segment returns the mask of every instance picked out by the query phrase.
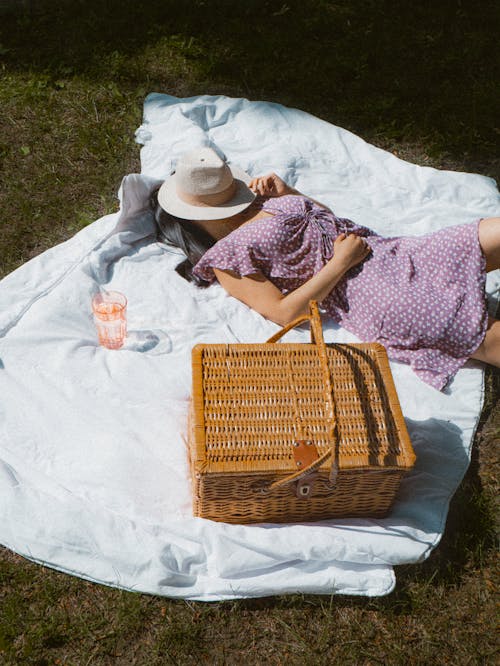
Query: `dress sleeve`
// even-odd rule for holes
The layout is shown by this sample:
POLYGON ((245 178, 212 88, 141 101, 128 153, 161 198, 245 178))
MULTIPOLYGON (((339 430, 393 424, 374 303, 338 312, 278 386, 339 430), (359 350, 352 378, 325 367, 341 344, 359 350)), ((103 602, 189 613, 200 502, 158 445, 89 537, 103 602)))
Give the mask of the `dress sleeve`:
POLYGON ((193 268, 193 272, 202 279, 210 283, 216 279, 213 269, 216 268, 222 270, 231 271, 242 277, 249 275, 261 274, 263 269, 262 262, 257 258, 252 244, 243 243, 231 238, 232 234, 220 240, 206 252, 193 268))

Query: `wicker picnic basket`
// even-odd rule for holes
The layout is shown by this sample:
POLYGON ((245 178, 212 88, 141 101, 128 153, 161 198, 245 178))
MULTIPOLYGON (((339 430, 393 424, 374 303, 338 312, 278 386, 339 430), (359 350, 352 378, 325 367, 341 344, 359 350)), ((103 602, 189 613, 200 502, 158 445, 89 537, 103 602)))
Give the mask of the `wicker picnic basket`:
POLYGON ((317 305, 312 301, 310 315, 301 316, 263 344, 198 344, 192 350, 193 391, 189 422, 189 449, 193 487, 193 515, 227 523, 294 522, 318 520, 336 517, 382 517, 390 510, 404 473, 412 467, 415 458, 399 403, 384 346, 374 343, 325 345, 317 305), (285 332, 307 320, 311 323, 311 343, 275 343, 285 332))

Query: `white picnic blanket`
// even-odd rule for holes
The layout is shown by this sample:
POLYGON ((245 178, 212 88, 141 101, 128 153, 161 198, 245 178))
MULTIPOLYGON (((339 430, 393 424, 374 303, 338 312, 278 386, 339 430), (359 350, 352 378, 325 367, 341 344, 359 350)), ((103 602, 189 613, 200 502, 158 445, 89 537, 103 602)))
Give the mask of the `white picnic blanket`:
MULTIPOLYGON (((481 176, 418 167, 370 145, 353 134, 296 110, 273 104, 221 97, 203 96, 185 99, 152 93, 145 101, 143 122, 136 135, 141 144, 142 175, 131 174, 122 181, 120 213, 101 218, 67 241, 23 265, 0 283, 0 543, 30 559, 84 578, 118 587, 162 595, 207 601, 288 593, 384 595, 396 584, 392 565, 422 561, 442 536, 450 499, 468 467, 472 439, 483 400, 483 371, 479 364, 469 363, 443 394, 422 383, 406 365, 391 365, 417 458, 415 470, 405 478, 392 514, 383 520, 334 520, 308 524, 243 526, 220 524, 192 517, 185 440, 187 404, 191 383, 190 350, 198 342, 264 341, 278 328, 228 295, 217 284, 203 291, 184 281, 173 269, 183 256, 156 241, 147 197, 154 184, 169 174, 178 155, 192 147, 209 144, 255 176, 273 170, 302 191, 330 205, 338 213, 387 235, 415 234, 499 213, 499 193, 493 180, 481 176), (121 290, 128 298, 129 339, 120 351, 99 348, 89 308, 91 296, 100 288, 121 290)), ((350 341, 356 338, 326 320, 326 341, 350 341)), ((500 282, 498 274, 488 278, 488 293, 496 297, 500 282)), ((295 330, 288 340, 308 340, 308 331, 295 330)))

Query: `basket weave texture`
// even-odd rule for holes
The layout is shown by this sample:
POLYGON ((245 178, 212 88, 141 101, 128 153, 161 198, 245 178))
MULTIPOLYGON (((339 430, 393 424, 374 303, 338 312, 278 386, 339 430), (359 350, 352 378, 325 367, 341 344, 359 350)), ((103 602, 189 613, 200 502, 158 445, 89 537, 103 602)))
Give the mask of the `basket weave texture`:
POLYGON ((324 345, 317 305, 312 303, 310 316, 299 318, 264 344, 202 344, 194 347, 192 353, 193 389, 190 414, 189 437, 194 515, 217 521, 235 523, 308 521, 351 516, 378 517, 386 515, 392 506, 403 474, 413 466, 415 457, 401 411, 384 346, 374 343, 324 345), (305 319, 311 322, 312 344, 274 343, 282 334, 305 319))

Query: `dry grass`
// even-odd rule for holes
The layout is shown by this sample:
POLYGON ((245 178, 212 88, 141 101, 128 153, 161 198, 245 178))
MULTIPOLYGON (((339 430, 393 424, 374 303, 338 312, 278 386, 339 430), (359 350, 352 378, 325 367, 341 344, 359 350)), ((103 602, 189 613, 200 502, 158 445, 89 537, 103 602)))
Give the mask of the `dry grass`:
MULTIPOLYGON (((403 158, 421 164, 499 176, 495 54, 498 32, 496 3, 448 0, 437 3, 406 3, 387 0, 307 0, 278 3, 250 0, 244 3, 216 1, 134 3, 129 0, 26 1, 0 17, 0 211, 0 276, 117 207, 116 194, 122 175, 139 169, 138 149, 133 140, 145 94, 154 90, 178 95, 223 94, 275 101, 301 108, 351 130, 403 158)), ((33 564, 4 549, 0 551, 0 663, 5 664, 262 664, 496 664, 495 604, 498 581, 498 442, 500 435, 499 375, 491 373, 484 423, 478 434, 473 463, 451 506, 446 533, 439 547, 424 564, 398 568, 396 592, 383 599, 295 596, 212 604, 188 603, 105 588, 33 564)))

